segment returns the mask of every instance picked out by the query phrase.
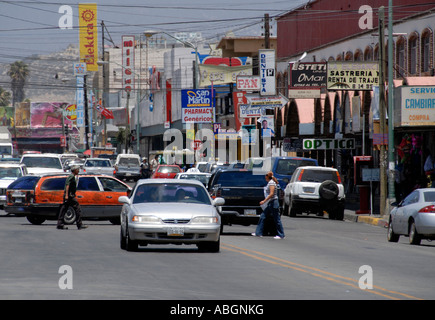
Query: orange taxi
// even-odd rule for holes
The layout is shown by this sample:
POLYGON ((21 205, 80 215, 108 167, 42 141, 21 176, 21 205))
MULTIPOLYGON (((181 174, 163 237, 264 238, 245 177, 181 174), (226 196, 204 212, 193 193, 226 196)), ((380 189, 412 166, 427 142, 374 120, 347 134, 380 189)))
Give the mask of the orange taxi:
MULTIPOLYGON (((18 216, 26 216, 29 222, 33 224, 41 224, 46 220, 57 220, 59 210, 63 202, 64 187, 67 174, 53 174, 40 176, 32 175, 24 176, 16 180, 7 187, 6 194, 6 205, 4 209, 8 214, 14 214, 18 216)), ((131 191, 131 187, 117 179, 113 177, 102 175, 79 175, 76 197, 81 206, 83 219, 108 220, 115 224, 119 223, 121 209, 122 205, 118 201, 119 196, 128 196, 131 191)), ((75 214, 74 210, 69 210, 65 216, 65 224, 70 224, 75 222, 75 214)))

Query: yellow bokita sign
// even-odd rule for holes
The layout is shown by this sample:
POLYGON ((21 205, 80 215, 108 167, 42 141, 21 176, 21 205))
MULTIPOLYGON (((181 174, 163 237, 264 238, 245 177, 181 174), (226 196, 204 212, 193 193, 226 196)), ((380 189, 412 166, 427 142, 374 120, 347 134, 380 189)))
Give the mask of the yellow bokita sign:
POLYGON ((87 71, 98 71, 98 67, 97 63, 98 57, 98 47, 97 10, 97 4, 79 4, 79 31, 80 53, 80 61, 87 63, 87 71))

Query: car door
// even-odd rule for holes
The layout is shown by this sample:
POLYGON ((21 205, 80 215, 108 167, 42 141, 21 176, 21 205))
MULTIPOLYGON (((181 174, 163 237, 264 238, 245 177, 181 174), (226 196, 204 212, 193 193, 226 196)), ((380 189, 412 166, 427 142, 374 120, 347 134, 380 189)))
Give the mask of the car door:
POLYGON ((106 201, 104 191, 100 187, 95 177, 92 176, 84 177, 79 176, 77 191, 76 195, 81 207, 83 217, 94 218, 104 217, 105 213, 104 210, 106 205, 106 201))
POLYGON ((104 196, 105 206, 104 210, 106 217, 118 217, 121 212, 122 204, 117 200, 121 196, 127 196, 127 192, 131 189, 129 186, 116 179, 109 177, 104 177, 100 176, 98 179, 103 190, 104 196))
POLYGON ((397 209, 395 217, 394 224, 395 232, 401 234, 407 234, 408 232, 408 219, 410 214, 412 210, 411 206, 417 202, 418 202, 418 191, 413 191, 405 198, 401 204, 397 209))

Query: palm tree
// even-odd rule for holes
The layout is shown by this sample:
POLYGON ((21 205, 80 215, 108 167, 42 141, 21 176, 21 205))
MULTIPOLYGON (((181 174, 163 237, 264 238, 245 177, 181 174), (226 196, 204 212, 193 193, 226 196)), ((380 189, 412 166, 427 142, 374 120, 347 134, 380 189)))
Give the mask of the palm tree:
POLYGON ((7 91, 0 87, 0 106, 9 106, 10 104, 11 95, 9 91, 7 91))
POLYGON ((27 65, 22 61, 16 61, 10 65, 10 70, 7 72, 11 79, 11 87, 13 96, 12 103, 14 106, 16 102, 22 102, 25 96, 24 91, 24 87, 26 79, 29 74, 29 70, 27 65))

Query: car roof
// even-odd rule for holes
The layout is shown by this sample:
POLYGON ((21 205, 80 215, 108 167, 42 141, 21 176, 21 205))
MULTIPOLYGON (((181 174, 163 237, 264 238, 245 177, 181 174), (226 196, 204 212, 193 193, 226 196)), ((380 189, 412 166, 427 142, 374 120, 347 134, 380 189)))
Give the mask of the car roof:
POLYGON ((47 153, 35 154, 31 153, 33 154, 25 154, 21 157, 48 157, 59 158, 63 156, 60 154, 47 153))
POLYGON ((25 164, 21 163, 13 162, 0 162, 0 167, 25 167, 25 164))
POLYGON ((337 169, 332 167, 313 166, 301 166, 296 169, 302 170, 300 169, 308 170, 313 169, 311 170, 316 170, 333 171, 337 171, 337 169))

